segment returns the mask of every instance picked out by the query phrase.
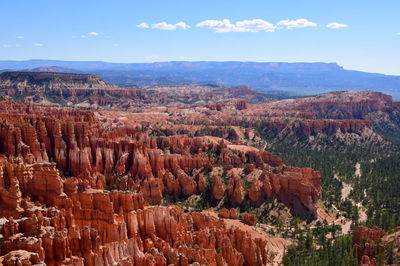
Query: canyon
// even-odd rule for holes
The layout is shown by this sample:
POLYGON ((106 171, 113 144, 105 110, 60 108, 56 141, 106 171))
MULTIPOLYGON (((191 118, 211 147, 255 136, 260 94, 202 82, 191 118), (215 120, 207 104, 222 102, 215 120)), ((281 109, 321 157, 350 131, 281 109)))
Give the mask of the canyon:
MULTIPOLYGON (((6 72, 0 75, 0 215, 0 263, 6 265, 280 265, 285 249, 293 244, 293 240, 273 235, 262 229, 255 211, 274 201, 289 211, 291 216, 297 216, 310 223, 319 219, 322 184, 321 173, 313 169, 288 165, 278 156, 267 150, 273 141, 292 140, 296 143, 324 143, 361 144, 367 142, 388 145, 388 141, 379 129, 378 117, 384 115, 388 121, 395 121, 400 115, 400 104, 387 95, 375 92, 339 92, 304 98, 273 100, 245 86, 228 87, 180 85, 173 86, 121 87, 104 82, 99 76, 82 74, 6 72)), ((358 235, 367 234, 366 230, 355 234, 355 244, 360 242, 358 235)), ((365 256, 374 257, 367 251, 363 250, 365 256)))

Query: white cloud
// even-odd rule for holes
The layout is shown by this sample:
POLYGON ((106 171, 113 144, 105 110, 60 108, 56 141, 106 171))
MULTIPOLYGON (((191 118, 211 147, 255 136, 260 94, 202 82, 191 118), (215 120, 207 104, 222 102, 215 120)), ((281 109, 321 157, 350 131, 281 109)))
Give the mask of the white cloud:
POLYGON ((141 28, 149 28, 149 27, 148 23, 144 22, 141 23, 137 25, 136 26, 136 27, 141 28))
POLYGON ((9 44, 8 44, 3 44, 2 47, 5 48, 9 48, 13 46, 9 44))
POLYGON ((349 25, 339 23, 337 22, 333 22, 326 25, 327 28, 336 29, 347 28, 348 26, 349 25))
POLYGON ((33 46, 38 47, 42 47, 45 46, 41 43, 34 43, 33 46))
POLYGON ((89 32, 88 35, 93 36, 97 36, 100 34, 96 32, 89 32))
POLYGON ((18 39, 24 39, 25 37, 26 36, 22 36, 20 35, 15 37, 18 39))
POLYGON ((225 19, 223 20, 206 20, 201 22, 196 25, 198 27, 207 28, 213 30, 218 33, 235 32, 258 32, 262 31, 267 32, 274 32, 276 28, 273 24, 261 19, 257 19, 238 21, 235 23, 231 23, 229 19, 225 19))
POLYGON ((185 30, 190 28, 190 26, 186 24, 187 23, 181 21, 175 24, 171 24, 164 22, 162 22, 154 24, 151 25, 152 28, 163 30, 172 30, 181 29, 185 30))
POLYGON ((118 43, 114 43, 113 46, 115 47, 119 47, 119 44, 118 43))
POLYGON ((290 20, 282 20, 277 23, 277 26, 279 26, 283 27, 287 29, 298 28, 310 27, 314 27, 318 25, 317 24, 307 19, 301 18, 302 19, 290 20))
POLYGON ((143 22, 137 25, 136 26, 136 27, 141 28, 150 28, 164 30, 174 30, 181 29, 185 30, 190 28, 190 26, 186 24, 187 23, 181 21, 175 24, 170 24, 166 22, 161 22, 153 24, 150 26, 147 22, 143 22))
POLYGON ((88 36, 83 34, 79 36, 81 37, 79 38, 88 38, 88 36))
POLYGON ((396 35, 400 35, 400 32, 397 32, 396 35))

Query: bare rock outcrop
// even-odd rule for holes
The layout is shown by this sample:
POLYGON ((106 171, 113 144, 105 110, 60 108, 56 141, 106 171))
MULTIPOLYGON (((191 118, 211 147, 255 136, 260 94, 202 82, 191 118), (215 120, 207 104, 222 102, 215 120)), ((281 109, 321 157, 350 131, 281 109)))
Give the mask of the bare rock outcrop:
POLYGON ((2 247, 0 251, 0 262, 5 265, 14 265, 18 263, 29 265, 44 263, 52 265, 115 265, 170 265, 186 265, 190 262, 204 264, 264 265, 268 262, 266 243, 264 239, 258 239, 239 229, 227 228, 223 222, 211 216, 201 213, 186 214, 179 207, 147 206, 142 193, 138 193, 115 191, 111 192, 89 188, 82 191, 73 188, 77 183, 61 179, 53 163, 28 165, 19 160, 7 160, 3 158, 0 163, 3 172, 0 176, 1 196, 10 190, 10 179, 14 184, 14 197, 15 201, 2 201, 0 212, 0 234, 2 238, 2 247), (10 209, 16 206, 22 210, 13 213, 10 209), (68 187, 69 192, 65 193, 63 187, 68 187))

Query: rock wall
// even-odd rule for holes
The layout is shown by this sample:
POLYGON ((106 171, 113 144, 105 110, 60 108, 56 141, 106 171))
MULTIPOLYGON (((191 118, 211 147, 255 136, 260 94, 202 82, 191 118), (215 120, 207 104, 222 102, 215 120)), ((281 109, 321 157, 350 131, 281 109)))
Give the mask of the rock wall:
POLYGON ((384 230, 378 227, 374 227, 370 228, 363 226, 358 226, 355 230, 353 237, 353 242, 356 249, 357 249, 358 259, 361 265, 366 265, 370 266, 377 265, 376 256, 380 253, 385 253, 385 248, 383 244, 379 243, 382 238, 385 234, 384 230))
POLYGON ((19 263, 31 265, 43 262, 49 265, 170 265, 188 265, 196 262, 207 265, 265 265, 268 261, 266 240, 252 237, 249 233, 236 228, 227 228, 221 220, 199 213, 186 214, 179 207, 148 206, 141 193, 96 190, 91 188, 80 192, 77 183, 60 177, 54 163, 48 163, 27 165, 20 159, 9 160, 2 158, 0 165, 0 193, 1 199, 0 218, 0 262, 4 265, 15 265, 19 263))
POLYGON ((116 188, 122 190, 141 191, 146 199, 158 204, 162 202, 163 194, 167 193, 175 197, 186 197, 204 192, 206 183, 211 183, 209 188, 215 200, 221 200, 226 194, 232 205, 240 205, 249 198, 245 197, 244 179, 234 176, 230 179, 225 190, 225 185, 215 177, 200 180, 200 175, 207 169, 212 169, 212 165, 220 165, 227 168, 239 168, 249 164, 265 172, 256 183, 251 185, 253 190, 262 183, 259 194, 250 193, 249 197, 254 203, 275 196, 294 208, 296 212, 314 211, 314 206, 320 194, 320 174, 308 169, 287 168, 280 158, 268 152, 241 145, 226 145, 224 141, 210 142, 206 137, 190 137, 183 135, 176 135, 160 137, 150 137, 147 132, 137 127, 102 128, 91 112, 75 112, 66 110, 20 105, 10 102, 2 102, 0 106, 0 122, 0 152, 10 157, 21 158, 28 164, 54 162, 56 167, 66 176, 76 176, 79 188, 111 189, 116 188), (20 114, 15 114, 17 109, 20 114))

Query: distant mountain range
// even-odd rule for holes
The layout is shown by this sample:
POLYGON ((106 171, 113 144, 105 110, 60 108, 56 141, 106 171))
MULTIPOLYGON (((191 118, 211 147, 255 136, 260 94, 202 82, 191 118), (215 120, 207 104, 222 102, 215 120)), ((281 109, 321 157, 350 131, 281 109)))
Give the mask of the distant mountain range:
POLYGON ((141 86, 145 85, 204 84, 211 84, 227 86, 247 85, 260 92, 268 93, 275 92, 283 92, 298 95, 308 95, 334 91, 352 90, 356 91, 369 90, 384 92, 400 100, 400 76, 394 76, 350 70, 345 69, 335 63, 285 63, 273 62, 269 63, 249 62, 210 62, 206 61, 196 62, 181 61, 177 62, 133 63, 111 63, 96 61, 69 61, 47 60, 29 60, 25 61, 0 61, 0 71, 26 71, 49 72, 84 73, 96 74, 102 76, 105 81, 119 85, 136 85, 141 86))

